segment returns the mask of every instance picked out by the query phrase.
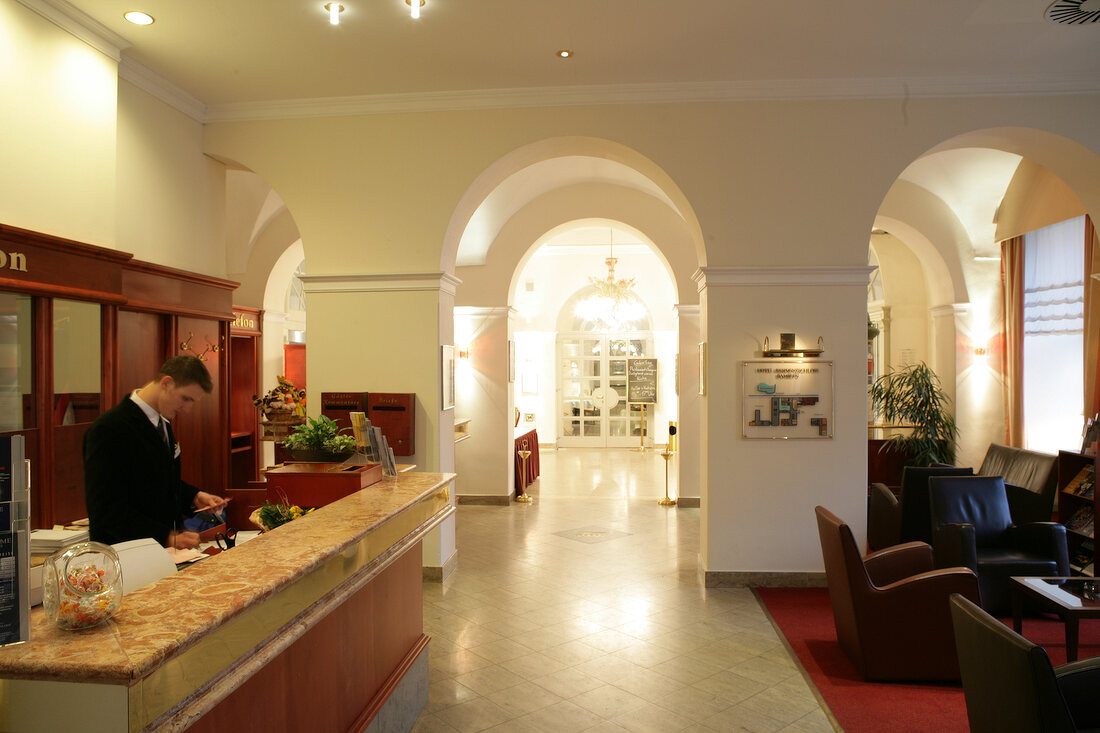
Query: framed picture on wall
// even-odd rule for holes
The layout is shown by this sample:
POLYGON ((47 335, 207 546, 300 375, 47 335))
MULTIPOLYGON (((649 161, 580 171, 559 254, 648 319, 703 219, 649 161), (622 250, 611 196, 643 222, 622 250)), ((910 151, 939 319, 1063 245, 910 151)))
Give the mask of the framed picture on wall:
POLYGON ((832 439, 833 433, 833 361, 791 358, 768 358, 763 360, 747 360, 742 363, 742 379, 743 437, 753 439, 832 439))
POLYGON ((455 354, 453 345, 442 345, 441 368, 441 388, 442 410, 454 409, 455 387, 455 354))

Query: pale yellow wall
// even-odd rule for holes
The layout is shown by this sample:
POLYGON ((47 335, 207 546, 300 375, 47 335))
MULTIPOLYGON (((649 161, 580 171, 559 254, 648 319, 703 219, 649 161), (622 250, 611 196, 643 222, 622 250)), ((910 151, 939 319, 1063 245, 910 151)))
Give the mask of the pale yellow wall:
POLYGON ((884 291, 889 310, 890 347, 888 357, 888 365, 897 368, 909 363, 928 362, 930 358, 929 325, 930 318, 926 283, 922 267, 912 250, 892 235, 875 235, 873 239, 873 247, 878 259, 884 291))
POLYGON ((219 277, 226 276, 225 235, 225 167, 202 154, 203 128, 199 123, 124 81, 119 83, 118 140, 118 225, 117 248, 134 254, 135 258, 219 277))
MULTIPOLYGON (((608 140, 635 153, 676 188, 668 194, 684 214, 698 263, 720 268, 761 268, 746 283, 722 285, 701 301, 700 339, 708 342, 710 379, 699 425, 706 570, 819 570, 820 554, 812 521, 814 503, 826 504, 862 531, 865 500, 865 277, 830 286, 826 266, 865 268, 868 232, 890 186, 913 159, 942 145, 991 145, 1029 157, 1066 181, 1092 215, 1100 212, 1100 95, 675 104, 466 111, 211 124, 205 128, 124 83, 118 87, 117 126, 113 96, 107 90, 88 103, 55 83, 71 50, 95 54, 30 12, 6 2, 0 54, 14 49, 16 64, 3 63, 0 92, 21 100, 18 116, 3 115, 0 221, 135 252, 138 257, 215 275, 226 272, 223 168, 200 153, 239 163, 256 172, 283 197, 301 235, 312 277, 351 278, 348 291, 310 293, 310 393, 348 389, 415 391, 418 395, 418 460, 427 469, 454 467, 447 429, 454 413, 439 409, 438 344, 451 342, 450 298, 438 285, 444 242, 460 201, 484 172, 511 152, 544 140, 578 136, 608 140), (829 441, 766 443, 739 439, 739 362, 758 351, 761 337, 783 330, 823 337, 837 376, 835 437, 829 441), (427 287, 397 292, 355 278, 396 272, 427 287), (796 284, 762 285, 770 273, 811 266, 796 284), (99 107, 106 121, 86 116, 99 107)), ((101 80, 114 62, 97 57, 94 79, 101 80)), ((446 560, 450 535, 428 551, 446 560)), ((688 265, 670 261, 679 284, 688 265)), ((515 264, 509 262, 496 274, 510 279, 515 264)))
MULTIPOLYGON (((302 234, 311 274, 433 272, 439 267, 440 251, 457 204, 485 171, 509 153, 540 140, 579 135, 610 140, 634 150, 670 178, 700 226, 708 265, 746 267, 865 266, 868 232, 890 186, 913 159, 958 135, 997 125, 996 145, 1030 154, 1047 142, 1041 134, 1004 132, 1003 124, 1025 124, 1074 138, 1096 165, 1100 131, 1090 122, 1100 110, 1100 95, 1056 97, 911 100, 902 116, 897 100, 827 102, 733 103, 452 112, 331 119, 219 123, 208 126, 206 152, 243 163, 269 181, 286 202, 302 234)), ((819 569, 820 555, 811 521, 815 502, 827 504, 862 531, 865 499, 865 284, 841 288, 818 287, 725 289, 709 299, 711 311, 700 320, 711 357, 709 406, 700 406, 703 464, 700 469, 707 541, 702 549, 708 571, 819 569), (783 329, 823 337, 838 376, 835 398, 839 407, 834 440, 761 445, 738 438, 737 361, 752 356, 763 336, 783 329), (804 475, 775 473, 797 466, 804 475)), ((1085 200, 1100 210, 1100 191, 1077 156, 1055 156, 1085 200)), ((345 354, 343 342, 318 337, 310 311, 311 392, 314 360, 331 365, 345 354)), ((491 260, 478 280, 500 282, 512 277, 516 262, 491 260)), ((401 334, 425 339, 432 326, 410 324, 401 334)), ((937 352, 946 348, 938 331, 937 352)))
POLYGON ((510 396, 508 342, 511 337, 509 308, 457 308, 455 315, 455 339, 458 345, 469 346, 469 359, 459 359, 456 368, 456 394, 455 419, 470 418, 470 437, 455 445, 456 490, 459 495, 502 496, 509 494, 514 486, 513 461, 514 435, 510 396))
POLYGON ((110 247, 115 240, 115 159, 117 63, 16 2, 2 2, 0 10, 0 223, 110 247))

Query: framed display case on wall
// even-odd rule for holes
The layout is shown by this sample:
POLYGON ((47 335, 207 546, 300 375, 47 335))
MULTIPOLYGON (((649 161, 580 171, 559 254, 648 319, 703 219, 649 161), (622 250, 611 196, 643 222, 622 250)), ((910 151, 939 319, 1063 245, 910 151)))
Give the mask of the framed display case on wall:
POLYGON ((742 362, 742 437, 753 439, 830 439, 833 434, 833 362, 820 360, 768 358, 761 360, 749 360, 742 362))

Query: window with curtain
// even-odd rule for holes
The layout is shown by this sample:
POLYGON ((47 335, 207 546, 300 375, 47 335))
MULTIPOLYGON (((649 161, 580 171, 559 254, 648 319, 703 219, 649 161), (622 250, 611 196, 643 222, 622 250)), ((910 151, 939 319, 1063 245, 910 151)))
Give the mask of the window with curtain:
POLYGON ((1024 236, 1024 264, 1023 413, 1025 448, 1054 454, 1059 450, 1080 450, 1083 420, 1084 262, 1085 220, 1083 215, 1030 233, 1024 236))

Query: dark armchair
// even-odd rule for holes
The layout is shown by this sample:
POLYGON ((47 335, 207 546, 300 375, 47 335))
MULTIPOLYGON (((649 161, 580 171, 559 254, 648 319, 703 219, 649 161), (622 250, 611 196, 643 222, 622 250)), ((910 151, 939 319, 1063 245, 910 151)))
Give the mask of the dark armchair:
POLYGON ((1013 519, 1017 523, 1049 521, 1052 517, 1054 502, 1057 491, 1057 456, 994 443, 989 446, 978 472, 979 476, 999 476, 1003 478, 1013 519))
POLYGON ((999 477, 974 476, 970 477, 935 477, 930 479, 933 542, 937 567, 968 567, 978 575, 982 608, 993 614, 1007 613, 1010 607, 1009 578, 1013 576, 1068 576, 1070 572, 1065 527, 1054 522, 1038 522, 1016 525, 1012 521, 1003 479, 999 477))
POLYGON ((877 550, 901 543, 915 541, 931 543, 932 539, 929 480, 933 476, 973 476, 973 469, 938 465, 926 467, 903 467, 900 497, 896 498, 891 490, 881 483, 872 484, 869 497, 868 524, 868 543, 871 549, 877 550))
POLYGON ((951 611, 970 729, 974 733, 1071 733, 1077 731, 1100 730, 1100 705, 1096 692, 1100 687, 1100 657, 1053 667, 1045 650, 1020 636, 967 599, 954 594, 951 598, 951 611))
POLYGON ((819 505, 815 510, 832 608, 840 646, 864 679, 871 681, 953 681, 959 679, 948 601, 950 594, 958 593, 978 601, 977 578, 966 568, 933 570, 932 548, 924 543, 911 543, 897 546, 862 557, 849 526, 819 505))

